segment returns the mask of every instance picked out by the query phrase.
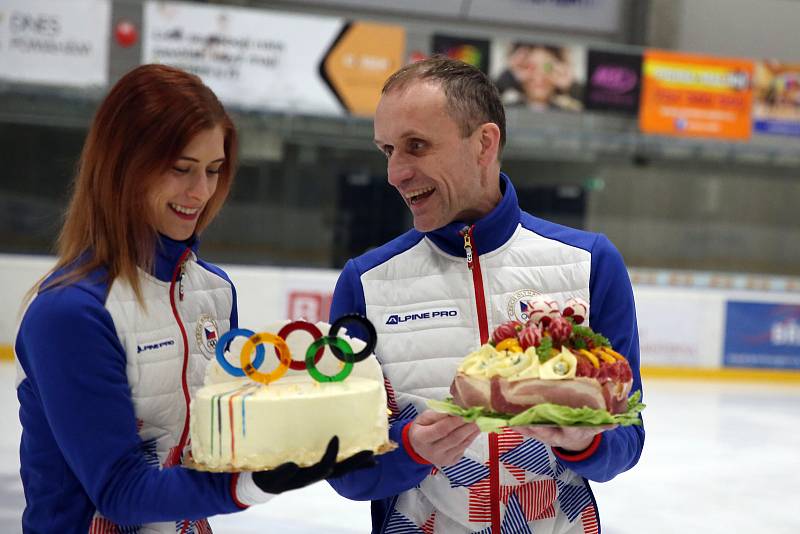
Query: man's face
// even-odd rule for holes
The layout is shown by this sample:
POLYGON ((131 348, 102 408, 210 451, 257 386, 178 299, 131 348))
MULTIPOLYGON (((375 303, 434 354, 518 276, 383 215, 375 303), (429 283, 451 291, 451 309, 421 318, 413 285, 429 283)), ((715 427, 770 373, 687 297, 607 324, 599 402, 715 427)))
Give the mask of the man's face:
POLYGON ((455 220, 473 221, 492 209, 496 201, 488 191, 486 175, 478 162, 481 148, 480 128, 467 137, 463 137, 459 126, 447 112, 444 93, 438 84, 424 81, 414 81, 407 87, 384 94, 379 102, 374 119, 374 142, 388 159, 388 182, 396 188, 412 212, 415 228, 422 233, 438 229, 455 220))

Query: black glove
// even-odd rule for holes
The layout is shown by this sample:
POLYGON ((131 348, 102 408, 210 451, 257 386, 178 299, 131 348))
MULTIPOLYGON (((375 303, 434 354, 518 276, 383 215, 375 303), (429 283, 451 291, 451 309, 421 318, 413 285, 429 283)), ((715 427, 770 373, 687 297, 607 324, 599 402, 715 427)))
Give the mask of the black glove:
POLYGON ((262 491, 272 494, 276 494, 303 487, 327 478, 339 477, 354 470, 375 466, 374 454, 370 451, 362 451, 340 462, 336 462, 338 451, 338 437, 334 436, 330 441, 323 456, 319 462, 307 467, 299 467, 295 462, 289 462, 282 464, 271 470, 254 472, 252 476, 254 482, 262 491))

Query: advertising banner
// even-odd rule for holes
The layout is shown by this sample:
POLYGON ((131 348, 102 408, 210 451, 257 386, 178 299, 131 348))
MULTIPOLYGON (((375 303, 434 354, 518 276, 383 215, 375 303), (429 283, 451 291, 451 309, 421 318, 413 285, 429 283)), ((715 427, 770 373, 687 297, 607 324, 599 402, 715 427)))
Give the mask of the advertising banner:
POLYGON ((0 4, 0 78, 16 82, 77 87, 105 86, 108 81, 108 48, 110 29, 110 2, 106 0, 3 0, 0 4))
POLYGON ((490 63, 490 44, 488 40, 476 39, 439 34, 434 34, 431 49, 432 54, 439 54, 465 62, 478 68, 485 73, 489 75, 490 63))
POLYGON ((304 15, 233 7, 150 1, 145 4, 142 61, 170 64, 198 74, 224 102, 241 107, 312 114, 335 115, 347 112, 366 114, 373 112, 384 79, 401 65, 405 45, 403 28, 355 22, 351 24, 340 18, 304 15))
POLYGON ((384 82, 391 74, 402 66, 405 53, 405 29, 397 26, 365 22, 353 22, 345 25, 325 56, 320 71, 325 81, 347 111, 355 115, 370 116, 374 114, 384 82))
POLYGON ((728 301, 726 309, 727 313, 726 318, 724 352, 723 362, 725 366, 738 367, 800 369, 800 305, 756 302, 728 301))
POLYGON ((645 133, 693 137, 704 137, 731 140, 748 140, 751 134, 752 89, 753 63, 747 60, 694 55, 656 50, 647 50, 644 55, 643 70, 643 83, 639 117, 640 129, 645 133))
POLYGON ((559 28, 611 33, 619 31, 623 19, 621 15, 624 3, 620 0, 472 0, 463 2, 460 14, 470 21, 490 21, 526 27, 537 26, 545 28, 559 28))
POLYGON ((584 94, 584 105, 586 110, 608 111, 634 116, 638 114, 641 89, 642 54, 628 54, 589 50, 587 62, 586 88, 584 94))
POLYGON ((341 30, 343 23, 341 19, 279 13, 240 8, 182 3, 149 1, 145 4, 142 49, 142 63, 165 63, 190 71, 198 75, 213 89, 223 102, 247 108, 277 109, 325 114, 339 114, 342 110, 336 98, 317 74, 318 67, 327 49, 341 30))
POLYGON ((754 122, 753 127, 755 132, 764 134, 800 136, 800 63, 788 64, 775 61, 760 61, 755 63, 754 90, 754 122))
POLYGON ((586 56, 586 49, 578 46, 565 46, 528 42, 512 42, 494 41, 491 77, 499 89, 503 103, 507 106, 526 106, 531 109, 539 111, 552 110, 579 111, 583 109, 582 96, 585 78, 586 56))
POLYGON ((625 6, 623 0, 421 0, 403 0, 395 3, 385 0, 293 0, 293 3, 309 4, 313 8, 317 8, 321 5, 332 6, 338 9, 348 7, 355 11, 385 12, 407 16, 412 15, 429 20, 437 18, 463 19, 475 23, 490 21, 526 27, 537 26, 545 28, 560 28, 609 33, 620 31, 623 19, 621 15, 625 6))
POLYGON ((684 291, 673 289, 651 288, 646 289, 634 287, 642 366, 717 368, 721 365, 721 345, 724 307, 722 301, 713 294, 694 291, 684 291))

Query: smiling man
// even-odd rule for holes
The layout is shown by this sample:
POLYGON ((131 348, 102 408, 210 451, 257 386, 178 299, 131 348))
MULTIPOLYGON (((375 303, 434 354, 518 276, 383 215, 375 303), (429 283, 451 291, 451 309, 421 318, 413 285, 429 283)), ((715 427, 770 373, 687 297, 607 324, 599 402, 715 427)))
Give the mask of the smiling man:
MULTIPOLYGON (((459 109, 449 109, 447 98, 440 84, 434 81, 422 81, 416 82, 398 80, 399 87, 390 89, 379 102, 375 118, 375 144, 388 158, 388 182, 398 190, 413 214, 415 228, 421 232, 433 231, 455 220, 474 221, 489 213, 500 202, 499 165, 498 158, 502 133, 499 126, 487 116, 471 120, 463 110, 463 126, 457 122, 459 109)), ((502 107, 492 111, 502 115, 502 107)))
POLYGON ((521 211, 510 178, 501 172, 501 154, 505 141, 505 115, 497 90, 481 71, 465 63, 443 58, 433 58, 403 67, 386 81, 374 119, 374 142, 387 159, 388 182, 399 192, 413 215, 414 229, 380 247, 347 262, 338 280, 331 310, 331 321, 350 312, 365 314, 376 326, 379 340, 375 352, 382 365, 392 411, 390 435, 401 447, 380 457, 376 467, 329 481, 343 497, 372 501, 373 532, 489 533, 524 532, 571 534, 598 533, 600 520, 588 480, 606 481, 637 464, 644 442, 644 427, 596 428, 527 428, 495 434, 481 434, 473 423, 426 409, 426 399, 445 399, 461 358, 489 339, 489 332, 506 321, 516 319, 527 298, 546 293, 561 303, 574 296, 591 302, 590 324, 626 355, 633 371, 633 390, 641 389, 638 338, 631 285, 620 254, 604 236, 556 225, 521 211))

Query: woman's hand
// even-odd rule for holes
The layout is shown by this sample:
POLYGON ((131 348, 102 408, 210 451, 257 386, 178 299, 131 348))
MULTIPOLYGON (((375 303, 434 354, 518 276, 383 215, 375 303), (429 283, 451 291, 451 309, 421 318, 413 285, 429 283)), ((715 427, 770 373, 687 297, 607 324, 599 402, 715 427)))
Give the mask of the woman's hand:
POLYGON ((288 462, 280 465, 273 469, 253 473, 253 481, 262 491, 272 494, 277 494, 287 491, 304 487, 327 478, 335 478, 355 470, 375 466, 373 451, 362 451, 340 462, 336 462, 338 451, 338 437, 334 436, 330 441, 321 459, 318 463, 305 467, 299 467, 295 462, 288 462))

